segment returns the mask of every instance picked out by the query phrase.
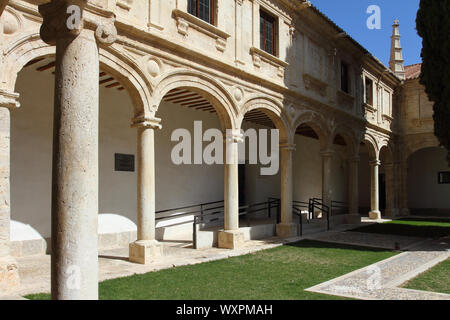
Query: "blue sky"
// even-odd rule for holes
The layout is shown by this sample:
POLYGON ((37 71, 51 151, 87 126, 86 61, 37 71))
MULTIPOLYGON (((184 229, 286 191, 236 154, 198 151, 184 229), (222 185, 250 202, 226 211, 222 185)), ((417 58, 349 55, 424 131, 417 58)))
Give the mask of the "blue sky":
POLYGON ((409 65, 421 62, 420 52, 422 45, 422 40, 417 34, 415 27, 415 20, 420 0, 314 0, 310 0, 311 3, 326 15, 358 42, 380 60, 388 67, 390 48, 390 37, 392 33, 392 24, 395 19, 400 20, 400 28, 401 40, 405 65, 409 65), (366 22, 370 15, 366 13, 367 9, 371 5, 376 5, 380 7, 381 11, 381 30, 371 30, 367 28, 366 22))

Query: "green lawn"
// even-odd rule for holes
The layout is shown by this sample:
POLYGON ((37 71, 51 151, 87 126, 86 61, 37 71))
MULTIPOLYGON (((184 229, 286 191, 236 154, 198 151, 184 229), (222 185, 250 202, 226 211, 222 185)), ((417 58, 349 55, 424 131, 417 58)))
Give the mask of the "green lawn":
POLYGON ((395 220, 388 222, 357 228, 350 231, 383 234, 429 238, 440 238, 446 236, 450 236, 450 219, 440 218, 428 218, 424 219, 418 218, 405 218, 403 219, 395 220))
MULTIPOLYGON (((252 300, 271 299, 275 300, 328 299, 339 299, 339 297, 330 296, 306 292, 304 289, 334 278, 390 257, 398 253, 392 251, 305 240, 297 243, 242 256, 190 266, 179 267, 146 274, 111 280, 100 283, 99 291, 100 299, 107 300, 178 300, 216 300, 220 299, 231 300, 240 300, 245 299, 252 300)), ((28 299, 49 299, 49 295, 45 294, 27 296, 28 299)))
POLYGON ((417 277, 408 282, 403 286, 406 288, 420 290, 436 292, 441 293, 450 294, 450 258, 429 270, 423 273, 417 277))

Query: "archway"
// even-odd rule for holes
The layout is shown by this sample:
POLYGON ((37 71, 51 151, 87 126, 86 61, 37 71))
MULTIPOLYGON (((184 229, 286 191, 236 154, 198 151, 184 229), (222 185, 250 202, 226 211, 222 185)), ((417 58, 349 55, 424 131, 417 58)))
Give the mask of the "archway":
POLYGON ((407 191, 408 207, 412 215, 427 216, 448 216, 450 213, 450 199, 448 196, 450 193, 450 169, 445 161, 446 157, 446 153, 445 149, 438 147, 427 147, 418 150, 411 154, 407 161, 407 191))
POLYGON ((156 235, 158 240, 183 247, 210 247, 219 244, 213 239, 200 243, 195 237, 200 235, 200 228, 210 227, 222 230, 228 213, 225 209, 227 172, 223 162, 226 149, 222 141, 227 129, 232 129, 234 122, 234 108, 227 91, 212 79, 203 74, 185 70, 181 70, 162 75, 154 89, 153 101, 156 116, 161 120, 162 129, 155 131, 156 195, 156 235), (222 150, 222 157, 219 150, 214 148, 211 159, 206 157, 210 150, 210 146, 220 146, 222 150), (199 232, 193 234, 193 222, 199 228, 199 232))
MULTIPOLYGON (((11 187, 12 219, 33 226, 48 242, 51 237, 51 199, 52 165, 53 107, 54 75, 55 64, 54 55, 49 53, 42 56, 37 56, 29 54, 35 58, 26 62, 18 75, 15 85, 16 91, 21 94, 21 108, 11 111, 11 187)), ((134 101, 130 97, 122 80, 126 76, 116 76, 120 72, 112 70, 111 64, 101 62, 99 78, 99 208, 99 248, 104 249, 120 246, 126 246, 136 238, 136 186, 137 176, 134 166, 134 159, 136 152, 136 138, 134 130, 130 128, 130 122, 136 112, 134 101), (123 158, 128 158, 128 163, 119 164, 123 158), (115 223, 118 219, 127 223, 115 223)), ((30 243, 30 247, 21 251, 37 255, 30 243)), ((27 237, 22 237, 23 245, 27 245, 27 237)), ((50 52, 53 48, 45 48, 50 52)))
POLYGON ((279 201, 280 210, 277 219, 277 234, 283 237, 289 235, 293 232, 292 223, 292 162, 294 147, 289 133, 290 123, 282 107, 277 101, 261 97, 253 97, 246 101, 240 114, 241 128, 245 132, 246 150, 241 150, 240 156, 244 161, 242 165, 246 183, 246 202, 256 209, 253 215, 258 216, 264 216, 267 212, 267 218, 273 220, 271 213, 273 203, 279 201))

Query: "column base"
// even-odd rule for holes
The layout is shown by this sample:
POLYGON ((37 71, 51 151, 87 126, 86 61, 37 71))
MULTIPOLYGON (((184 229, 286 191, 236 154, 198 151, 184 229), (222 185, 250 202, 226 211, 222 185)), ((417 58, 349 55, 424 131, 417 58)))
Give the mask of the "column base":
POLYGON ((227 230, 223 231, 218 232, 218 248, 232 249, 236 249, 242 247, 245 241, 244 237, 244 233, 240 230, 227 230))
POLYGON ((288 238, 298 236, 298 226, 297 224, 289 223, 281 223, 276 226, 276 233, 278 237, 283 238, 288 238))
POLYGON ((369 218, 372 220, 377 220, 381 219, 381 212, 379 211, 373 211, 369 212, 369 218))
POLYGON ((129 248, 129 261, 142 264, 148 264, 155 261, 157 257, 163 256, 163 245, 158 242, 159 241, 153 240, 140 240, 142 241, 137 241, 133 243, 130 243, 129 248))
POLYGON ((18 265, 16 261, 13 257, 8 256, 6 257, 0 257, 0 296, 13 294, 14 292, 20 288, 20 280, 18 268, 18 265))

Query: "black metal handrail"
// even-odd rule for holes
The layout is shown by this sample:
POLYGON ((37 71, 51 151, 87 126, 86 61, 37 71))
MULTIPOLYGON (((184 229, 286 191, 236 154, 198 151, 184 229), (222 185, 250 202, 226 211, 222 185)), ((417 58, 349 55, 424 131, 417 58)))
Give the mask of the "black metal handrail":
POLYGON ((298 215, 299 219, 299 235, 300 237, 303 236, 303 222, 302 211, 300 206, 295 204, 295 202, 294 201, 293 208, 293 213, 297 215, 298 215))
POLYGON ((333 216, 336 209, 346 209, 348 212, 349 206, 347 202, 339 201, 332 200, 331 203, 331 208, 330 215, 333 216))
POLYGON ((327 221, 327 229, 329 232, 330 228, 330 207, 322 202, 322 199, 316 198, 311 198, 309 201, 309 207, 308 211, 312 218, 314 217, 315 209, 320 210, 321 210, 323 214, 324 212, 326 213, 327 221))
POLYGON ((268 203, 268 215, 270 219, 271 217, 272 208, 276 208, 277 209, 276 214, 276 221, 278 225, 281 221, 281 215, 280 208, 281 202, 279 198, 275 198, 269 197, 268 200, 267 205, 268 203))

